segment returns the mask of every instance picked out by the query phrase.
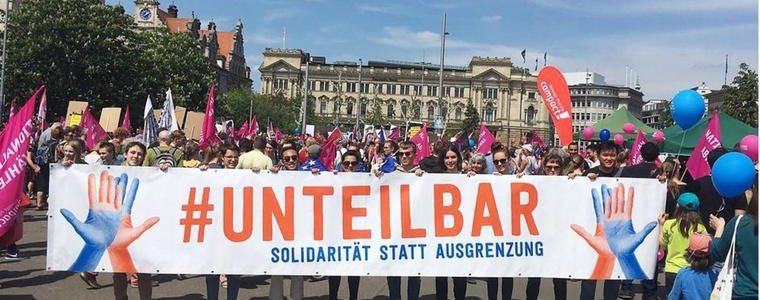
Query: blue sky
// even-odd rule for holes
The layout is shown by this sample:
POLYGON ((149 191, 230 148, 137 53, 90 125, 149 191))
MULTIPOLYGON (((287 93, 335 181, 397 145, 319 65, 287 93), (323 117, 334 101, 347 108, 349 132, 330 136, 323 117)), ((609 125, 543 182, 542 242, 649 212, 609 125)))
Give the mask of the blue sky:
MULTIPOLYGON (((219 30, 232 30, 237 19, 243 19, 247 63, 254 71, 261 64, 264 47, 282 47, 282 31, 286 28, 285 48, 299 48, 318 56, 326 56, 328 61, 343 60, 398 60, 419 61, 438 62, 442 13, 448 13, 448 28, 446 64, 466 65, 473 55, 511 57, 513 62, 521 64, 520 51, 527 48, 527 67, 533 68, 538 57, 543 65, 543 53, 548 52, 549 64, 557 66, 564 72, 591 70, 605 75, 609 84, 624 84, 626 66, 637 71, 645 98, 670 98, 679 90, 706 82, 711 88, 718 89, 723 83, 725 55, 729 54, 729 82, 738 69, 739 62, 746 62, 756 70, 758 65, 758 5, 756 0, 684 0, 592 1, 588 0, 442 1, 407 0, 403 1, 341 1, 319 0, 287 1, 261 0, 177 0, 180 16, 188 17, 193 10, 204 24, 213 18, 219 30)), ((134 11, 134 3, 123 1, 128 14, 134 11)), ((260 75, 256 72, 252 76, 257 87, 260 75)), ((161 7, 165 9, 172 2, 164 1, 161 7)))

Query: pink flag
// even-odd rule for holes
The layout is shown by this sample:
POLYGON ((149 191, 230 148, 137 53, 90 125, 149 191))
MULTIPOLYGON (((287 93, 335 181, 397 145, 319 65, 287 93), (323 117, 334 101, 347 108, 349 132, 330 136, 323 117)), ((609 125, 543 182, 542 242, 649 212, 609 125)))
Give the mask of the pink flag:
POLYGON ((259 125, 257 121, 257 117, 258 116, 254 115, 248 124, 249 127, 247 133, 248 135, 252 135, 254 136, 258 133, 259 129, 259 125))
POLYGON ((632 166, 643 162, 643 158, 640 150, 642 146, 648 142, 646 137, 641 130, 639 130, 635 139, 632 145, 632 148, 630 153, 628 162, 628 166, 632 166))
POLYGON ((710 174, 711 170, 707 160, 707 155, 714 149, 721 147, 721 139, 719 118, 717 109, 715 110, 709 123, 700 139, 694 148, 689 159, 686 164, 687 169, 695 180, 710 174))
POLYGON ((275 130, 274 137, 276 141, 277 141, 281 140, 284 136, 284 134, 279 130, 281 129, 277 128, 275 130))
POLYGON ((421 129, 410 139, 416 146, 417 150, 414 160, 414 164, 418 164, 420 160, 430 155, 429 142, 428 134, 427 131, 428 125, 426 122, 421 129))
POLYGON ((39 123, 39 131, 43 131, 47 128, 46 117, 47 104, 46 87, 41 96, 40 105, 37 114, 37 119, 39 123))
POLYGON ((11 101, 9 116, 9 118, 14 116, 16 114, 17 110, 15 103, 15 101, 11 101))
POLYGON ((489 154, 491 146, 495 140, 495 138, 485 125, 481 124, 480 129, 480 133, 478 141, 477 153, 484 154, 489 154))
POLYGON ((545 148, 545 144, 538 133, 539 132, 533 131, 532 136, 532 144, 536 144, 537 145, 541 148, 543 149, 545 148))
POLYGON ((129 109, 129 105, 127 105, 125 111, 122 122, 121 127, 127 129, 131 134, 132 129, 131 126, 130 113, 129 109))
POLYGON ((398 142, 400 139, 400 131, 399 127, 395 127, 391 129, 391 132, 389 136, 388 135, 388 139, 398 142))
POLYGON ((267 133, 266 131, 267 137, 271 137, 274 136, 274 132, 272 123, 273 122, 269 121, 267 127, 267 133))
POLYGON ((88 150, 95 150, 94 148, 98 142, 108 137, 107 133, 105 131, 91 113, 89 107, 86 107, 83 113, 82 119, 80 125, 86 134, 85 144, 88 150))
POLYGON ((4 222, 0 222, 0 236, 3 236, 11 227, 14 224, 19 212, 19 195, 23 193, 24 178, 26 162, 26 156, 33 132, 32 117, 34 115, 35 101, 37 97, 44 87, 43 85, 29 98, 21 110, 8 119, 6 126, 0 134, 0 150, 4 156, 3 161, 5 162, 0 167, 0 220, 7 220, 4 222))
POLYGON ((247 121, 246 120, 238 131, 237 134, 240 139, 245 138, 247 138, 249 133, 249 122, 247 121))
POLYGON ((199 144, 200 149, 205 149, 210 146, 220 143, 221 141, 216 132, 215 115, 215 83, 212 83, 208 94, 207 105, 204 118, 201 129, 201 134, 199 144))
POLYGON ((328 171, 332 171, 334 168, 334 163, 336 155, 336 145, 343 137, 342 133, 337 125, 326 141, 322 144, 320 156, 320 161, 325 167, 328 171))

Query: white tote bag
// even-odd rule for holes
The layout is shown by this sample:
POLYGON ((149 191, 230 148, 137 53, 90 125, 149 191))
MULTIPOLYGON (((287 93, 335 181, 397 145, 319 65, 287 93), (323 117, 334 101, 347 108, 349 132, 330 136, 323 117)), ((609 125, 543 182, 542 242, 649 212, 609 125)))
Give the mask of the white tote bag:
POLYGON ((734 284, 736 268, 735 263, 735 251, 736 233, 738 230, 742 215, 739 215, 736 221, 730 247, 728 253, 727 253, 725 262, 720 272, 716 283, 710 296, 710 300, 730 300, 732 297, 732 292, 734 284))

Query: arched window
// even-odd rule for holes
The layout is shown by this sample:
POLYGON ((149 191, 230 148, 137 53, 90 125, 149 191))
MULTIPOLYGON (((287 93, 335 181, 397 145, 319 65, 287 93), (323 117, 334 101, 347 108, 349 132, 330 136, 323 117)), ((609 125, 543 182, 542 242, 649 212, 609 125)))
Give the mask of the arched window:
POLYGON ((420 119, 421 117, 421 109, 420 104, 415 104, 413 108, 414 112, 414 119, 420 119))
POLYGON ((485 122, 493 122, 495 118, 495 109, 493 103, 488 103, 483 109, 483 117, 482 117, 485 122))
POLYGON ((387 106, 387 116, 388 118, 392 118, 395 117, 395 108, 393 104, 391 103, 390 102, 387 106))
POLYGON ((457 107, 455 111, 455 120, 461 120, 462 118, 462 111, 461 107, 457 107))
POLYGON ((360 116, 364 117, 366 115, 367 109, 366 101, 360 101, 359 108, 360 116))
POLYGON ((526 110, 526 122, 529 124, 533 124, 535 120, 536 111, 534 107, 531 104, 526 110))
POLYGON ((347 106, 347 110, 346 111, 349 116, 353 114, 353 102, 348 102, 347 106))
POLYGON ((340 111, 339 102, 337 98, 333 99, 333 112, 335 113, 339 113, 340 111))
POLYGON ((325 100, 321 100, 320 103, 320 114, 324 114, 326 113, 327 105, 327 101, 325 100))
POLYGON ((432 120, 434 117, 435 110, 434 106, 429 104, 427 110, 428 119, 432 120))

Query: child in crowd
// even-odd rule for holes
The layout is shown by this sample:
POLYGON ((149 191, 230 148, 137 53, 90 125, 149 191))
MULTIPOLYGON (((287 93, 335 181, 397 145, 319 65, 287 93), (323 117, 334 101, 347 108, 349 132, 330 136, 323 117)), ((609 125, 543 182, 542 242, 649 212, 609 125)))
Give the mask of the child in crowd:
POLYGON ((699 209, 699 199, 694 193, 683 193, 678 197, 673 219, 665 220, 661 217, 662 232, 659 240, 661 246, 665 249, 667 254, 665 262, 666 290, 669 291, 673 284, 679 271, 683 268, 689 266, 686 256, 684 254, 689 245, 690 237, 695 233, 707 233, 706 229, 701 223, 701 219, 698 213, 699 209))
POLYGON ((677 300, 682 299, 686 300, 697 299, 710 299, 710 295, 718 277, 718 270, 712 267, 713 263, 709 252, 711 240, 709 234, 697 233, 693 233, 689 239, 689 245, 686 251, 685 256, 690 265, 681 269, 676 278, 671 291, 668 296, 668 300, 677 300))

